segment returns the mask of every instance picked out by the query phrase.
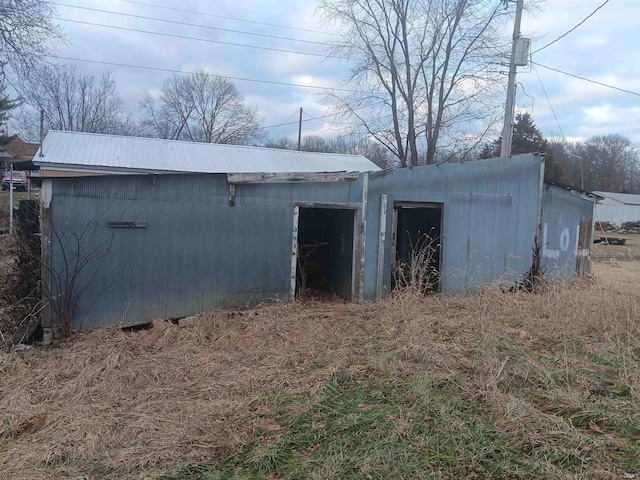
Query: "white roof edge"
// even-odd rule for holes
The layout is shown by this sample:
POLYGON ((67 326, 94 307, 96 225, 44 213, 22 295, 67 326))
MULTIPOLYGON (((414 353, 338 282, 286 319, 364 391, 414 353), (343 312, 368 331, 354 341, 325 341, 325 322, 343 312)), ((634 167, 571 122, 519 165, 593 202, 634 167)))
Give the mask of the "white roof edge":
MULTIPOLYGON (((41 164, 41 170, 48 171, 76 173, 82 173, 106 175, 112 174, 116 172, 125 175, 162 175, 177 174, 175 175, 194 174, 221 175, 227 175, 232 172, 195 172, 176 170, 161 170, 139 169, 115 168, 110 168, 106 169, 98 167, 94 168, 88 167, 76 167, 71 165, 61 164, 50 164, 41 164)), ((339 173, 349 173, 354 172, 359 174, 368 172, 360 172, 352 170, 333 170, 331 171, 299 172, 285 172, 288 174, 300 175, 307 174, 339 173)), ((262 171, 250 172, 256 175, 269 175, 283 172, 262 171)))
MULTIPOLYGON (((80 132, 64 130, 49 130, 48 133, 70 135, 76 135, 96 137, 102 137, 118 139, 128 139, 164 143, 192 145, 213 146, 221 148, 238 149, 246 149, 270 151, 274 151, 295 152, 302 155, 327 156, 340 155, 338 156, 361 158, 359 157, 367 158, 360 154, 335 153, 321 152, 315 152, 300 150, 292 150, 252 145, 240 145, 200 142, 181 140, 165 139, 154 137, 148 137, 121 135, 100 133, 80 132)), ((42 144, 35 155, 39 154, 42 147, 42 144)))
MULTIPOLYGON (((77 167, 72 165, 48 163, 39 163, 34 160, 34 164, 39 165, 42 170, 61 172, 84 173, 111 174, 117 171, 117 172, 125 174, 147 174, 158 173, 151 170, 116 168, 102 169, 98 167, 94 168, 88 167, 77 167)), ((169 173, 183 173, 181 172, 166 172, 169 173)))
POLYGON ((640 194, 631 194, 612 192, 598 191, 594 191, 594 193, 625 205, 640 205, 640 194))
POLYGON ((114 173, 256 173, 269 172, 273 173, 296 172, 316 173, 350 171, 365 172, 381 170, 378 166, 362 155, 295 151, 262 147, 229 145, 179 141, 141 137, 130 137, 114 135, 59 131, 50 131, 33 159, 34 163, 45 169, 107 174, 114 173))

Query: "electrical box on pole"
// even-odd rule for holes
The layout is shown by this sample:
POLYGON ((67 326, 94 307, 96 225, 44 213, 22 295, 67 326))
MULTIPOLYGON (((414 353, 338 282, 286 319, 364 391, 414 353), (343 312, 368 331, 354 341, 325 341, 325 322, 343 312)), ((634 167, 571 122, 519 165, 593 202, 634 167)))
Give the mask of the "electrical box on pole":
POLYGON ((528 66, 529 62, 530 40, 529 38, 519 38, 515 40, 515 45, 514 66, 528 66))

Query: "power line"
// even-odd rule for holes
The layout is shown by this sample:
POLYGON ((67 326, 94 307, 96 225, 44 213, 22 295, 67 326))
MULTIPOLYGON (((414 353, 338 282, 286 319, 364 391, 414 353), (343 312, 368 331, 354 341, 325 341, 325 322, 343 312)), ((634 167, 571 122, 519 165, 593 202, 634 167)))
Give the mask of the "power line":
MULTIPOLYGON (((303 112, 303 115, 310 117, 302 122, 308 121, 312 121, 337 116, 332 114, 315 117, 310 116, 305 112, 303 112)), ((344 126, 357 125, 361 122, 344 122, 328 121, 324 122, 333 125, 340 125, 344 126)), ((365 108, 369 108, 384 102, 376 102, 369 105, 362 106, 354 109, 355 110, 360 110, 365 108)))
POLYGON ((57 20, 61 21, 100 27, 148 34, 160 36, 184 39, 233 46, 286 53, 337 59, 347 60, 347 58, 333 56, 325 54, 308 52, 297 51, 267 47, 214 40, 196 37, 192 37, 175 34, 165 33, 131 28, 112 25, 89 22, 56 17, 57 20))
POLYGON ((321 45, 326 46, 323 42, 271 35, 224 28, 178 21, 127 13, 101 9, 67 4, 53 1, 48 1, 49 4, 84 10, 92 11, 128 17, 161 22, 172 24, 194 27, 233 33, 237 33, 254 36, 291 41, 304 43, 321 45))
POLYGON ((274 27, 300 31, 335 36, 340 35, 334 33, 302 28, 257 21, 248 20, 239 18, 219 15, 172 7, 165 6, 143 2, 132 0, 120 0, 120 1, 127 3, 174 11, 206 16, 216 18, 231 20, 241 22, 254 24, 274 27))
MULTIPOLYGON (((302 122, 303 123, 334 117, 333 113, 328 115, 324 115, 315 117, 311 117, 307 119, 303 119, 302 122)), ((263 128, 268 128, 286 126, 293 125, 297 125, 299 124, 298 120, 293 122, 283 123, 266 127, 260 127, 263 128)), ((326 122, 325 123, 345 125, 355 125, 360 122, 348 123, 326 122)), ((362 107, 359 109, 370 107, 376 105, 374 104, 362 107)), ((300 112, 295 112, 294 115, 298 114, 300 112)))
MULTIPOLYGON (((196 72, 157 67, 137 65, 95 60, 61 56, 49 54, 43 56, 63 60, 99 64, 122 67, 165 72, 192 75, 196 74, 196 72)), ((355 93, 362 93, 361 91, 343 88, 301 84, 248 78, 204 73, 208 77, 225 78, 230 80, 251 82, 305 88, 318 89, 332 91, 341 91, 355 93)))
POLYGON ((527 93, 525 88, 521 81, 519 82, 515 85, 519 85, 521 89, 523 94, 531 100, 531 108, 532 114, 536 113, 534 111, 536 100, 535 96, 530 95, 527 93))
POLYGON ((557 42, 568 35, 574 31, 583 24, 590 18, 593 16, 611 0, 606 0, 591 13, 575 26, 559 37, 540 48, 531 53, 532 55, 548 47, 557 42))
MULTIPOLYGON (((301 120, 303 123, 312 121, 321 120, 336 116, 333 114, 329 114, 313 117, 311 117, 305 112, 302 113, 310 118, 301 120)), ((384 99, 383 101, 375 102, 372 104, 360 106, 356 108, 352 109, 352 111, 360 110, 378 105, 385 103, 384 99)), ((268 128, 284 126, 292 125, 296 125, 300 122, 297 121, 286 123, 288 119, 283 123, 279 124, 265 127, 260 127, 265 129, 268 128)), ((356 125, 361 122, 342 123, 334 122, 324 122, 327 123, 341 125, 356 125)), ((292 116, 298 114, 297 110, 292 116)))
POLYGON ((567 72, 554 68, 531 61, 532 64, 539 66, 546 69, 566 75, 575 78, 582 80, 612 89, 637 96, 640 96, 640 93, 600 82, 584 77, 567 72))
POLYGON ((554 109, 550 101, 550 99, 547 93, 537 69, 532 69, 534 70, 537 76, 548 103, 554 117, 557 125, 563 138, 565 140, 565 136, 554 109))
POLYGON ((274 132, 272 131, 282 126, 289 125, 293 123, 299 123, 297 122, 287 123, 292 117, 298 114, 297 110, 286 119, 282 123, 274 125, 266 126, 259 127, 259 129, 265 130, 268 129, 273 129, 267 134, 271 135, 270 134, 274 132))

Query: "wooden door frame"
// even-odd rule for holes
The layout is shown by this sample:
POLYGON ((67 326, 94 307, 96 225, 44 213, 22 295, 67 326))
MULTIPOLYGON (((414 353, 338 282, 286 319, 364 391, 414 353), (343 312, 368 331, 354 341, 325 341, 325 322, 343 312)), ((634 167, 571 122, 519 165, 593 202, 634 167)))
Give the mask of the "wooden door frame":
POLYGON ((362 300, 361 295, 361 283, 364 281, 362 269, 364 265, 364 251, 362 243, 364 236, 364 232, 359 228, 363 221, 361 204, 347 203, 296 202, 295 201, 293 211, 292 246, 291 254, 290 275, 289 302, 295 301, 297 280, 297 268, 299 240, 299 217, 301 208, 316 209, 330 209, 349 210, 353 212, 352 271, 351 294, 351 301, 362 300))

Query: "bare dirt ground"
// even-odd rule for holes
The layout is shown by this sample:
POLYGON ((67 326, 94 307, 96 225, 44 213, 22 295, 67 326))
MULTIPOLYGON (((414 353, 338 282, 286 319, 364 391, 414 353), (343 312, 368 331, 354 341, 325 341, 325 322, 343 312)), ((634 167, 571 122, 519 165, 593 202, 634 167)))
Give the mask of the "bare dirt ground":
POLYGON ((549 285, 542 294, 504 293, 496 287, 480 295, 422 297, 406 294, 377 303, 349 304, 322 302, 265 307, 245 312, 213 312, 199 315, 193 324, 181 327, 158 320, 149 331, 126 332, 113 328, 78 335, 54 347, 0 352, 0 477, 9 479, 54 478, 481 478, 640 478, 640 262, 596 263, 593 279, 549 285))

